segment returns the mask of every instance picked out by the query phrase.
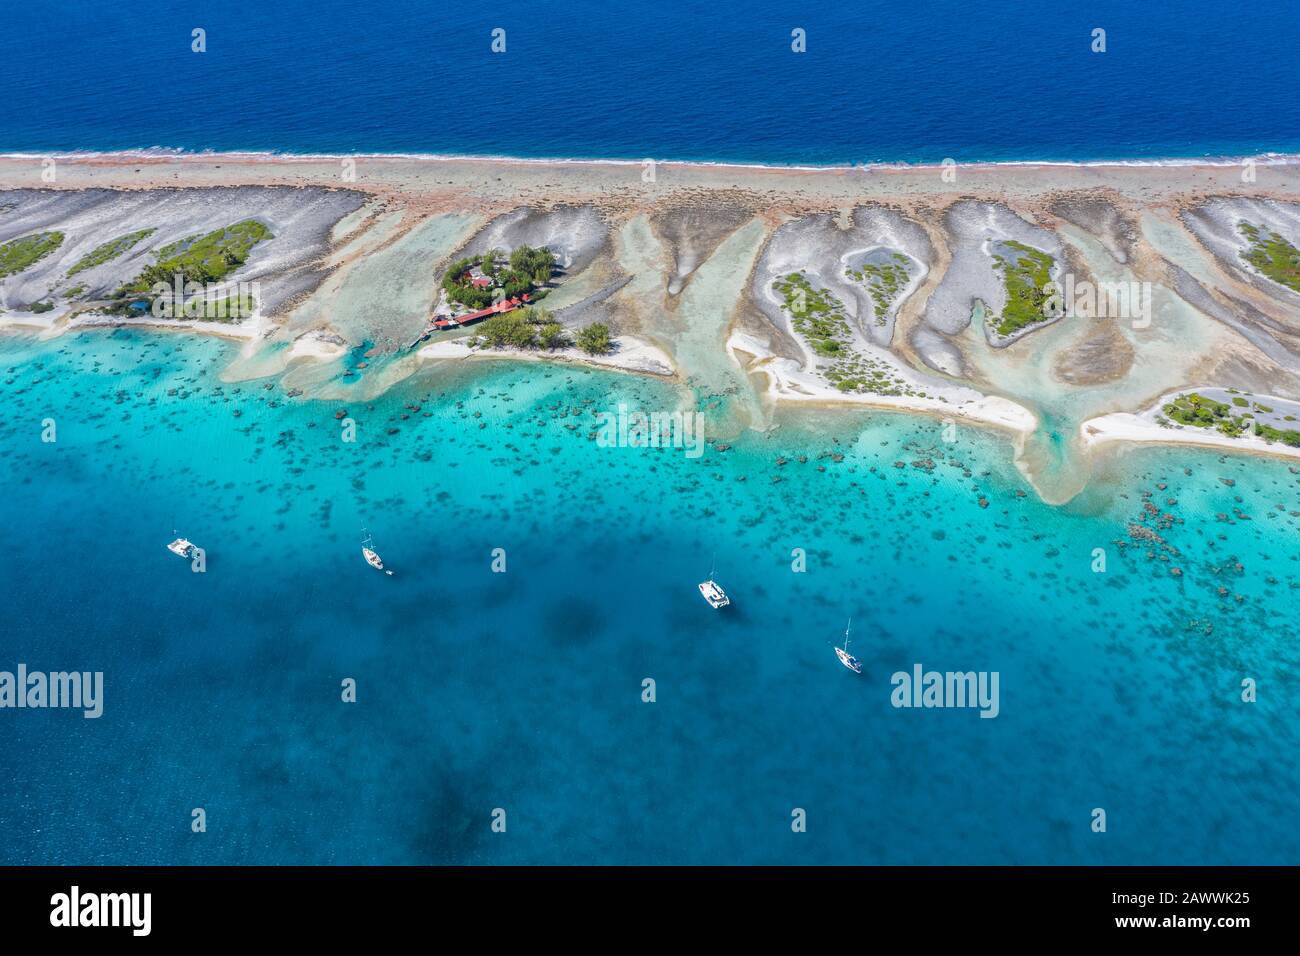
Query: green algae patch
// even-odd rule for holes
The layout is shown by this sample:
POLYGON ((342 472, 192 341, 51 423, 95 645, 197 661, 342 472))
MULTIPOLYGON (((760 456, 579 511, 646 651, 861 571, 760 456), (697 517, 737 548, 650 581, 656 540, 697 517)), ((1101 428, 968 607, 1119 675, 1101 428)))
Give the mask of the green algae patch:
POLYGON ((97 247, 74 264, 67 273, 69 277, 117 258, 128 251, 142 240, 156 232, 155 228, 146 228, 117 237, 97 247))
POLYGON ((815 288, 801 272, 795 272, 774 281, 773 286, 783 299, 781 308, 791 316, 791 324, 796 334, 803 339, 817 356, 827 360, 829 364, 818 369, 823 378, 842 392, 902 396, 926 397, 924 393, 915 391, 887 363, 862 354, 852 347, 853 337, 852 328, 842 302, 827 290, 815 288))
MULTIPOLYGON (((224 296, 212 298, 196 295, 176 306, 167 295, 154 301, 156 305, 139 314, 158 319, 171 319, 228 323, 239 322, 252 316, 257 308, 256 299, 251 295, 241 291, 224 296)), ((118 309, 120 314, 133 314, 128 307, 118 309)))
POLYGON ((846 269, 846 277, 865 284, 873 302, 876 326, 885 326, 889 312, 895 305, 899 296, 910 280, 909 257, 894 251, 885 262, 866 262, 858 269, 846 269))
POLYGON ((118 297, 146 292, 159 282, 171 286, 179 275, 182 285, 193 282, 203 284, 218 282, 243 265, 255 245, 275 237, 262 222, 247 219, 202 235, 189 236, 158 249, 156 263, 148 267, 134 280, 118 290, 118 297))
POLYGON ((1300 251, 1284 238, 1265 227, 1242 221, 1238 229, 1250 245, 1241 254, 1243 259, 1266 277, 1296 292, 1300 292, 1300 251))
MULTIPOLYGON (((1282 429, 1254 420, 1254 414, 1249 411, 1239 411, 1244 401, 1234 397, 1231 404, 1214 400, 1193 391, 1179 396, 1163 406, 1164 421, 1156 419, 1165 425, 1170 421, 1186 426, 1211 429, 1232 438, 1252 433, 1268 442, 1279 441, 1291 447, 1300 447, 1300 431, 1282 429)), ((1258 412, 1271 414, 1272 408, 1255 402, 1252 407, 1258 412)))
POLYGON ((5 277, 22 272, 59 247, 65 238, 64 233, 56 231, 47 231, 13 239, 0 245, 0 277, 5 277))
POLYGON ((824 357, 834 357, 845 353, 853 335, 842 305, 836 297, 826 291, 815 289, 802 273, 796 272, 776 281, 775 288, 783 298, 783 308, 791 315, 793 328, 808 344, 817 355, 824 357))
POLYGON ((1048 313, 1047 304, 1052 295, 1046 288, 1051 281, 1051 270, 1056 261, 1050 254, 1014 240, 1009 240, 999 244, 1008 253, 993 252, 995 267, 1002 273, 1007 300, 1001 316, 990 316, 987 320, 998 336, 1007 337, 1052 318, 1048 313))

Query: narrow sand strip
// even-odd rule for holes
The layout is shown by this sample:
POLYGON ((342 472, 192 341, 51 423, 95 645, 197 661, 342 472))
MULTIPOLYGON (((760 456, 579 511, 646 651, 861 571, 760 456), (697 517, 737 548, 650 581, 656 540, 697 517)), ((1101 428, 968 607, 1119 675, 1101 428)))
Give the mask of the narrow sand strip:
POLYGON ((1121 442, 1214 447, 1237 453, 1248 453, 1300 459, 1300 449, 1277 442, 1269 443, 1255 436, 1249 435, 1233 438, 1211 431, 1192 428, 1164 427, 1135 414, 1120 412, 1102 416, 1083 422, 1080 426, 1080 443, 1088 449, 1121 442))
POLYGON ((545 352, 505 349, 471 348, 464 338, 451 341, 431 343, 422 347, 417 354, 421 360, 488 359, 522 361, 550 361, 567 362, 623 371, 667 377, 675 376, 675 370, 671 359, 664 351, 646 341, 627 336, 613 338, 614 350, 608 355, 589 355, 573 347, 545 352))
POLYGON ((767 381, 767 397, 774 402, 797 402, 829 407, 861 406, 913 412, 944 418, 963 419, 1007 430, 1022 438, 1032 434, 1038 425, 1037 417, 1027 408, 1000 396, 984 395, 970 388, 954 387, 939 389, 934 397, 893 396, 870 393, 851 393, 840 391, 818 376, 803 370, 798 361, 773 355, 766 344, 745 333, 733 332, 727 342, 728 353, 747 372, 765 374, 767 381))

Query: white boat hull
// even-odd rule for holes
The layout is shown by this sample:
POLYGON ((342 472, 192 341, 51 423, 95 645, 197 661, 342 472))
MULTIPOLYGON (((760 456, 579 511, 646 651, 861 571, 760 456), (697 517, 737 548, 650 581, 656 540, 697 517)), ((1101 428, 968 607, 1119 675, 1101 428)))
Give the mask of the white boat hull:
POLYGON ((700 593, 711 607, 718 609, 729 606, 730 601, 725 592, 716 582, 709 580, 698 585, 700 593))
POLYGON ((861 665, 859 661, 842 648, 836 646, 835 650, 838 658, 843 665, 855 673, 861 674, 861 665))
POLYGON ((189 558, 195 547, 193 543, 184 538, 180 538, 167 545, 167 549, 173 553, 184 558, 189 558))

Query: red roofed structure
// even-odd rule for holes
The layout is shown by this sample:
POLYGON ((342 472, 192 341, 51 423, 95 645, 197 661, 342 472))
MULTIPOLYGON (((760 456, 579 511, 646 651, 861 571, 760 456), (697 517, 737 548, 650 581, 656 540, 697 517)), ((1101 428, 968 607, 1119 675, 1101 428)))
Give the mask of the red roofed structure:
POLYGON ((530 300, 529 294, 525 293, 520 297, 514 297, 495 304, 487 308, 464 315, 452 317, 446 317, 435 320, 433 324, 436 329, 445 329, 466 326, 494 314, 503 314, 514 310, 530 300))

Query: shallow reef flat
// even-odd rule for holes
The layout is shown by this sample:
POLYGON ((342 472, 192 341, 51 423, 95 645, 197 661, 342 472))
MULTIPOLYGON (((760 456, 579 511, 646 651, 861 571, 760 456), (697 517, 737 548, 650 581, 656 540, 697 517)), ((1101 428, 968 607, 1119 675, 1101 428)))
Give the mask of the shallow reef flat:
MULTIPOLYGON (((0 158, 0 327, 52 336, 85 326, 134 324, 221 335, 244 342, 223 373, 227 381, 281 380, 308 396, 375 395, 423 369, 448 375, 468 357, 589 362, 666 379, 677 391, 676 405, 707 411, 715 437, 771 428, 782 403, 899 408, 1011 432, 1022 473, 1047 500, 1066 501, 1086 485, 1097 445, 1083 425, 1109 415, 1142 415, 1179 389, 1234 389, 1282 402, 1300 400, 1300 169, 1294 159, 1259 163, 1248 178, 1236 164, 1033 166, 1029 165, 816 169, 661 163, 648 173, 641 164, 353 156, 354 177, 330 157, 147 156, 59 157, 57 183, 42 183, 40 163, 19 157, 0 158), (549 249, 555 265, 527 306, 536 321, 554 323, 549 348, 492 346, 472 323, 434 326, 434 318, 465 314, 445 293, 450 265, 496 258, 504 271, 515 249, 549 249), (219 322, 164 318, 122 308, 122 291, 196 242, 252 221, 267 235, 227 255, 215 295, 246 282, 257 289, 251 312, 219 322), (574 338, 593 324, 606 327, 611 345, 603 354, 584 354, 574 338)), ((1263 429, 1248 420, 1242 450, 1282 451, 1288 421, 1263 429)), ((1150 420, 1165 441, 1188 441, 1185 429, 1150 420)))

